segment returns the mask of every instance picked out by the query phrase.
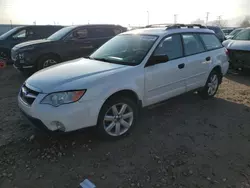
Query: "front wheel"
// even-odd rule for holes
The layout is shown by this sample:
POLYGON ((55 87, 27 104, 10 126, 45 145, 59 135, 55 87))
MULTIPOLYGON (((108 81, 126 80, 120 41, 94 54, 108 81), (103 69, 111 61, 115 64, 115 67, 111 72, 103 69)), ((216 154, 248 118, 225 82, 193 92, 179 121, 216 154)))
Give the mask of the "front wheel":
POLYGON ((108 139, 116 139, 120 138, 130 132, 130 131, 135 124, 138 114, 138 108, 136 104, 133 100, 126 98, 115 98, 107 101, 103 106, 101 110, 99 115, 97 127, 99 135, 103 138, 108 139))
POLYGON ((49 55, 50 56, 45 56, 41 58, 40 59, 38 62, 38 70, 40 70, 56 64, 59 63, 59 59, 55 56, 49 55))
POLYGON ((200 92, 199 90, 199 94, 200 94, 202 98, 207 99, 213 97, 217 92, 219 86, 220 80, 220 76, 217 71, 212 71, 209 76, 205 86, 204 87, 200 92))

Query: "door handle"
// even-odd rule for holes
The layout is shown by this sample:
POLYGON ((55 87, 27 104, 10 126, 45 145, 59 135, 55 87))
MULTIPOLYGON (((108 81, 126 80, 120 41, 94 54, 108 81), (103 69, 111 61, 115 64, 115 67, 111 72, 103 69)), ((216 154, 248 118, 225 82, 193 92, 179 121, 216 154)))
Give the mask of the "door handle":
POLYGON ((210 61, 211 59, 210 55, 208 58, 207 56, 205 60, 207 61, 210 61))
POLYGON ((181 64, 179 64, 178 67, 179 69, 183 69, 185 66, 185 64, 183 63, 181 64))

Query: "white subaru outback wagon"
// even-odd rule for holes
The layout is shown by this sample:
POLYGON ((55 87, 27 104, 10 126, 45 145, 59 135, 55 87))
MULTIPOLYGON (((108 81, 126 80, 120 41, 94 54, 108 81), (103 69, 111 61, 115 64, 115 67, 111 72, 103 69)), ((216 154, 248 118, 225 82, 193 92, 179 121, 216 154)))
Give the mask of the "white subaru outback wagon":
POLYGON ((106 138, 117 138, 128 133, 135 124, 138 117, 139 109, 165 100, 184 93, 190 91, 196 90, 204 98, 209 98, 215 95, 221 82, 229 67, 227 52, 213 32, 203 26, 195 25, 174 25, 163 27, 151 27, 130 31, 120 34, 108 41, 87 58, 82 58, 67 62, 47 68, 36 73, 27 79, 21 88, 18 97, 18 103, 21 110, 32 123, 41 128, 51 131, 60 131, 67 132, 91 126, 96 126, 98 133, 106 138))

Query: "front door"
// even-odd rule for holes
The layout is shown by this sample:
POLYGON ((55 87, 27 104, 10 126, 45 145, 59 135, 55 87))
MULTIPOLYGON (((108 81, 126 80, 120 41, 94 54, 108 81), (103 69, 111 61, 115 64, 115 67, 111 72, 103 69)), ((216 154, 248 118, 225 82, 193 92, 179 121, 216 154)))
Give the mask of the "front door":
POLYGON ((65 38, 64 43, 66 48, 64 49, 67 49, 64 54, 66 59, 71 60, 69 59, 74 59, 87 56, 93 51, 94 47, 90 38, 89 40, 89 30, 84 27, 80 28, 76 28, 78 29, 74 30, 65 38))
POLYGON ((159 63, 154 65, 145 67, 145 97, 146 105, 150 105, 167 99, 180 94, 184 93, 186 90, 185 78, 186 72, 185 74, 186 59, 183 55, 183 51, 182 46, 181 39, 180 35, 174 35, 166 37, 162 40, 158 46, 152 56, 158 56, 167 55, 169 60, 166 62, 159 63))

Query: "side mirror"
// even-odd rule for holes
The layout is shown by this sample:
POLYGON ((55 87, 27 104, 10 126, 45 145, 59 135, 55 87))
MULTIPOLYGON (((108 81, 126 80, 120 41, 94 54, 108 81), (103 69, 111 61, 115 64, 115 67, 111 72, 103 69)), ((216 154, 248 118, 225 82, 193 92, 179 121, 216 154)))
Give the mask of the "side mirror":
POLYGON ((168 60, 169 62, 169 59, 167 55, 158 55, 156 56, 151 56, 149 59, 148 66, 151 65, 153 65, 167 62, 168 60))

